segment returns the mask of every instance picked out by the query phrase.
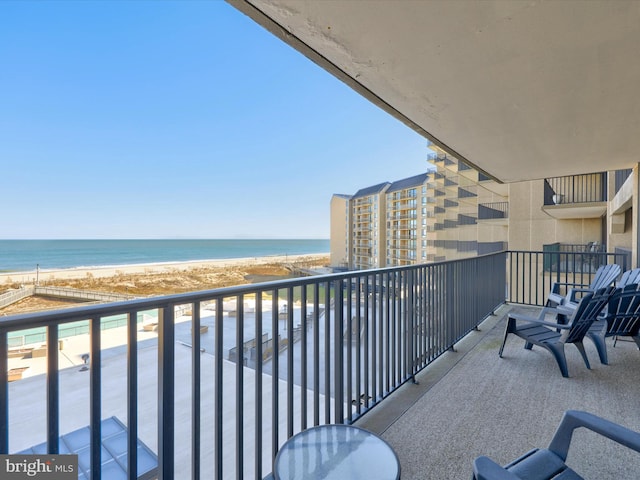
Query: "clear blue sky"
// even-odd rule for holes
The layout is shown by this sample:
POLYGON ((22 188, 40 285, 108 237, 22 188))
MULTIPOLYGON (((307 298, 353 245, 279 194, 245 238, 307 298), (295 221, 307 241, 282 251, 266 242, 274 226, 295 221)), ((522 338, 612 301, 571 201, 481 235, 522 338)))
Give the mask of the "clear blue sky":
POLYGON ((400 179, 426 171, 427 141, 376 107, 226 3, 215 1, 68 1, 0 1, 0 238, 329 238, 329 203, 333 193, 351 194, 366 186, 400 179))

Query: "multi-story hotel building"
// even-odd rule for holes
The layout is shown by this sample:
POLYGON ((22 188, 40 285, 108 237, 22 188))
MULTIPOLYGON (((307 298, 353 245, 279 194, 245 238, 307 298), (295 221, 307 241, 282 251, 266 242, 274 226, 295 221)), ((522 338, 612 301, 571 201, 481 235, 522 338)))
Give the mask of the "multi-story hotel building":
POLYGON ((457 259, 504 250, 555 251, 606 251, 630 254, 633 236, 631 216, 633 181, 630 170, 558 177, 505 184, 498 183, 431 144, 432 153, 427 157, 432 168, 426 173, 389 183, 385 183, 361 189, 354 195, 333 195, 331 216, 331 261, 333 266, 361 269, 457 259))
POLYGON ((385 182, 361 189, 351 196, 336 194, 331 201, 331 264, 335 267, 355 269, 365 269, 396 265, 409 265, 427 259, 427 218, 433 214, 428 185, 431 174, 425 173, 393 182, 385 182))
POLYGON ((430 176, 429 172, 391 183, 386 191, 386 210, 385 215, 386 221, 385 266, 409 265, 427 260, 427 218, 433 215, 433 207, 427 202, 434 197, 428 196, 428 183, 430 176))

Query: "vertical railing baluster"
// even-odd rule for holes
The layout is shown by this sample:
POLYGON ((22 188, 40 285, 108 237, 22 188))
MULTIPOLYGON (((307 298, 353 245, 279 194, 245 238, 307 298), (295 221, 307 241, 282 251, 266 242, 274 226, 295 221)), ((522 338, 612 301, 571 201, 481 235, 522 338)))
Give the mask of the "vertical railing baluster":
POLYGON ((243 295, 239 294, 236 298, 236 408, 236 480, 242 480, 244 477, 244 304, 243 295))
MULTIPOLYGON (((95 316, 89 320, 90 328, 90 433, 90 462, 91 480, 101 480, 101 448, 102 444, 101 439, 101 344, 100 318, 95 316)), ((130 456, 132 448, 128 444, 127 452, 130 456)), ((134 450, 138 443, 134 443, 134 450)))
POLYGON ((513 274, 514 268, 513 270, 514 257, 517 258, 517 252, 512 252, 509 256, 509 266, 508 264, 509 272, 508 297, 509 302, 510 301, 515 301, 514 297, 513 282, 513 274))
POLYGON ((370 349, 371 353, 371 368, 370 372, 371 380, 371 394, 374 404, 377 400, 377 384, 376 380, 377 356, 376 346, 377 336, 376 325, 378 313, 377 308, 377 299, 378 291, 377 274, 371 275, 372 289, 371 296, 372 294, 371 307, 371 345, 370 349))
POLYGON ((447 292, 448 264, 441 264, 439 270, 439 281, 440 285, 439 290, 439 317, 438 326, 440 333, 439 339, 440 343, 439 351, 442 352, 448 349, 447 334, 447 320, 448 316, 447 303, 447 292))
POLYGON ((426 364, 427 346, 426 327, 426 320, 427 300, 426 295, 427 275, 427 269, 424 265, 420 267, 420 289, 419 318, 420 344, 420 367, 424 367, 426 364))
POLYGON ((390 356, 390 350, 391 324, 390 320, 391 314, 390 276, 390 272, 385 272, 384 275, 384 290, 383 288, 385 305, 385 329, 386 333, 385 338, 385 389, 387 393, 391 391, 390 384, 391 372, 390 363, 391 365, 390 356))
POLYGON ((51 454, 59 454, 59 449, 59 379, 58 356, 57 345, 58 347, 58 323, 47 326, 47 373, 46 377, 47 391, 47 451, 51 454))
POLYGON ((415 275, 416 269, 412 269, 408 271, 408 294, 407 303, 409 308, 407 309, 408 323, 408 350, 407 354, 408 362, 408 376, 415 382, 415 364, 414 355, 416 350, 415 347, 416 334, 415 323, 415 275))
POLYGON ((263 459, 262 450, 263 429, 262 425, 263 421, 262 389, 263 385, 262 379, 263 369, 263 311, 262 292, 255 292, 255 317, 256 345, 255 368, 256 373, 255 388, 255 440, 254 448, 255 460, 255 480, 262 480, 262 463, 263 459))
POLYGON ((313 329, 314 333, 313 338, 313 346, 314 357, 313 362, 314 376, 313 380, 314 420, 314 426, 319 426, 320 402, 319 398, 320 386, 320 367, 319 369, 320 357, 319 318, 319 312, 320 282, 315 282, 313 289, 313 303, 314 307, 313 316, 313 329))
POLYGON ((525 294, 526 283, 525 282, 525 266, 523 261, 522 272, 522 277, 520 280, 520 265, 521 264, 517 263, 516 268, 516 275, 518 279, 519 283, 521 280, 521 289, 522 289, 519 295, 519 296, 524 302, 526 297, 525 294))
POLYGON ((307 307, 307 285, 303 284, 300 288, 301 314, 301 370, 301 430, 305 430, 307 427, 308 405, 307 397, 308 385, 308 357, 307 359, 308 351, 308 330, 307 307))
POLYGON ((396 307, 396 292, 395 281, 396 271, 389 272, 388 287, 388 301, 390 314, 389 315, 389 356, 390 360, 388 376, 389 390, 393 390, 395 386, 395 329, 396 307))
POLYGON ((215 300, 216 304, 215 325, 215 338, 214 357, 215 361, 214 386, 214 410, 215 414, 214 435, 214 478, 217 480, 223 480, 223 450, 224 446, 223 429, 223 407, 224 394, 223 361, 223 305, 224 297, 217 297, 215 300))
POLYGON ((434 308, 433 289, 433 271, 434 267, 428 264, 425 268, 425 293, 424 291, 426 305, 425 306, 425 332, 424 334, 426 338, 426 360, 430 361, 434 358, 433 349, 434 342, 432 337, 433 335, 434 308))
POLYGON ((279 303, 278 299, 279 289, 274 289, 272 293, 272 382, 272 460, 274 460, 279 448, 279 348, 279 303))
POLYGON ((340 424, 344 423, 344 412, 343 408, 344 402, 344 362, 343 358, 344 354, 344 328, 344 280, 340 279, 335 281, 334 286, 334 300, 335 304, 334 329, 334 351, 335 377, 334 381, 335 397, 335 423, 340 424))
POLYGON ((294 430, 294 397, 293 399, 295 377, 294 372, 294 347, 295 343, 294 336, 294 327, 293 316, 294 312, 293 303, 293 288, 289 287, 287 290, 287 318, 286 320, 288 340, 287 357, 287 415, 287 432, 288 438, 293 436, 294 430))
POLYGON ((9 414, 8 381, 8 336, 6 330, 0 330, 0 454, 9 454, 9 414))
MULTIPOLYGON (((539 254, 531 252, 529 254, 529 264, 530 278, 530 282, 535 290, 531 292, 529 304, 533 304, 537 305, 541 303, 539 298, 540 294, 539 289, 539 279, 540 275, 538 263, 539 254)), ((543 275, 544 278, 544 272, 543 275)))
POLYGON ((350 424, 353 420, 353 411, 352 407, 353 397, 353 328, 353 278, 349 277, 346 284, 347 292, 347 305, 346 310, 347 314, 346 323, 346 332, 347 337, 346 346, 346 376, 346 403, 348 411, 347 416, 347 423, 350 424))
POLYGON ((127 418, 128 431, 127 436, 128 454, 127 463, 127 471, 129 480, 137 479, 137 451, 138 429, 138 367, 137 344, 137 311, 130 311, 127 315, 127 418))
MULTIPOLYGON (((356 393, 355 397, 356 403, 356 412, 358 416, 361 414, 361 410, 362 404, 361 400, 362 396, 362 363, 361 359, 362 351, 362 343, 361 339, 362 335, 362 322, 363 288, 362 286, 363 276, 357 276, 356 293, 358 300, 358 306, 356 314, 356 326, 357 330, 356 343, 356 376, 355 380, 356 386, 356 393)), ((366 307, 366 299, 365 301, 365 309, 366 307)))
POLYGON ((324 346, 325 372, 325 381, 324 385, 325 389, 325 402, 324 423, 326 424, 330 423, 331 413, 331 348, 330 350, 331 337, 331 282, 327 281, 325 284, 325 308, 324 312, 325 318, 324 346))
POLYGON ((158 424, 158 470, 160 480, 174 479, 174 458, 175 390, 175 321, 175 306, 171 304, 159 309, 158 328, 158 424))
POLYGON ((363 389, 364 399, 364 405, 365 409, 369 409, 369 398, 370 386, 369 377, 370 373, 369 364, 369 342, 370 306, 370 297, 371 293, 370 288, 370 276, 365 274, 364 294, 365 300, 364 321, 363 338, 364 336, 363 345, 363 377, 364 385, 363 389))
POLYGON ((384 397, 384 358, 383 354, 384 338, 384 310, 383 287, 383 273, 376 275, 377 280, 376 293, 378 301, 378 377, 378 395, 380 399, 384 397))
POLYGON ((192 330, 191 334, 192 346, 192 397, 191 401, 192 407, 192 416, 191 420, 192 426, 192 441, 191 445, 192 453, 191 459, 192 477, 195 480, 200 480, 200 461, 201 453, 200 449, 201 431, 201 340, 200 336, 201 320, 201 302, 194 302, 191 307, 192 311, 192 330))

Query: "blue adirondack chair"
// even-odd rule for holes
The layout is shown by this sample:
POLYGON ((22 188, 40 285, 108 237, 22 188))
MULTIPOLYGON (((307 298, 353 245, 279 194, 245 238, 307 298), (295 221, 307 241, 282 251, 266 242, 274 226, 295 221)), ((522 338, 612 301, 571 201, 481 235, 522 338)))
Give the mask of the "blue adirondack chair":
POLYGON ((610 299, 604 316, 592 324, 586 335, 594 342, 602 364, 608 364, 608 358, 605 341, 607 337, 629 337, 633 339, 640 349, 640 285, 636 284, 629 284, 622 288, 618 288, 613 294, 610 299))
POLYGON ((546 305, 550 307, 571 304, 577 304, 579 300, 578 294, 592 292, 596 290, 610 286, 614 282, 621 272, 620 266, 616 264, 607 264, 599 267, 594 276, 590 284, 571 283, 563 282, 553 282, 551 290, 548 296, 546 305))
POLYGON ((617 288, 621 288, 631 284, 636 284, 640 283, 640 268, 636 268, 634 269, 625 271, 620 278, 616 283, 617 288))
MULTIPOLYGON (((486 456, 476 458, 473 465, 473 480, 519 480, 523 479, 532 480, 568 479, 577 480, 584 478, 566 465, 566 461, 573 433, 577 428, 586 428, 637 452, 640 452, 640 433, 634 431, 598 416, 583 411, 567 410, 564 415, 558 428, 548 448, 532 450, 505 466, 501 466, 486 456)), ((616 475, 612 472, 611 479, 616 475)))
POLYGON ((557 317, 557 310, 548 307, 544 307, 537 318, 514 313, 510 313, 508 318, 503 341, 498 354, 502 359, 505 343, 510 333, 525 339, 525 349, 531 350, 534 344, 542 347, 551 352, 557 362, 563 376, 568 378, 568 371, 564 349, 565 344, 574 344, 581 354, 586 365, 590 370, 590 365, 583 344, 583 339, 606 305, 616 287, 607 287, 585 295, 580 301, 577 308, 570 313, 567 323, 552 322, 544 320, 549 313, 557 317))

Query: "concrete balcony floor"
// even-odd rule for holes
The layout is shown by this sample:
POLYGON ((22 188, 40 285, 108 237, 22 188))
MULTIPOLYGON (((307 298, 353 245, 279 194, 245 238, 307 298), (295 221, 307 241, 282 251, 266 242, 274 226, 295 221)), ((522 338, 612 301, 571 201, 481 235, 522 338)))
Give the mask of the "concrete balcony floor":
MULTIPOLYGON (((535 308, 505 305, 483 323, 478 331, 473 332, 456 345, 456 352, 449 351, 417 376, 418 385, 408 383, 366 415, 358 425, 378 433, 392 445, 400 458, 403 480, 424 479, 467 479, 471 477, 473 458, 485 454, 503 465, 531 449, 548 445, 564 411, 568 409, 586 410, 638 431, 640 427, 640 353, 634 342, 618 341, 614 349, 612 339, 607 340, 609 365, 601 365, 592 342, 587 339, 585 345, 592 369, 586 368, 576 348, 568 344, 566 352, 570 378, 563 378, 552 355, 544 349, 535 347, 530 351, 524 349, 524 341, 512 335, 508 338, 502 359, 497 356, 509 310, 536 313, 535 308)), ((588 479, 637 479, 640 471, 640 455, 584 429, 579 429, 574 435, 567 463, 588 479)))

